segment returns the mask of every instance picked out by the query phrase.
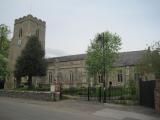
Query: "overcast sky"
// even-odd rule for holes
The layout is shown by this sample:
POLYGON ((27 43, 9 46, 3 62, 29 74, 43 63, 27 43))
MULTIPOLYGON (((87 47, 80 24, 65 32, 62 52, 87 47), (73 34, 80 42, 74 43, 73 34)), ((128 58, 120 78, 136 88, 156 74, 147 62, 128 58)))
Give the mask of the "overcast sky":
POLYGON ((154 41, 160 41, 160 0, 0 0, 0 24, 5 24, 9 26, 12 33, 13 31, 14 19, 18 18, 31 13, 32 15, 42 19, 42 20, 46 21, 46 56, 49 57, 77 54, 85 53, 90 42, 90 40, 94 38, 96 33, 104 32, 108 30, 111 32, 116 33, 120 35, 122 39, 122 47, 121 51, 132 51, 145 49, 147 46, 147 44, 150 44, 154 41))

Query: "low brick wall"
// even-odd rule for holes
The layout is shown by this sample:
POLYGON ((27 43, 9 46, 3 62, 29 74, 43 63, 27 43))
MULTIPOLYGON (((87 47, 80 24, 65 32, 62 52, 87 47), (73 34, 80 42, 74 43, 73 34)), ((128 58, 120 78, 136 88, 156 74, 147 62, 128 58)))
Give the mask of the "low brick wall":
POLYGON ((160 113, 160 79, 157 79, 156 82, 155 95, 155 110, 160 113))
POLYGON ((37 100, 41 100, 50 101, 59 100, 59 94, 53 95, 53 93, 49 92, 44 92, 30 91, 22 91, 8 90, 0 90, 0 96, 6 97, 21 98, 32 99, 37 100))

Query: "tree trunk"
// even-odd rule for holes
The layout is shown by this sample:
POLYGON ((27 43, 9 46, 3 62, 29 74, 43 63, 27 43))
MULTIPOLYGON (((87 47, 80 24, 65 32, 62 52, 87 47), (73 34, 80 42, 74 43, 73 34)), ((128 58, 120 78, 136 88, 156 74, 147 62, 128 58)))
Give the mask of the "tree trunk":
POLYGON ((32 87, 32 76, 28 76, 28 88, 31 89, 32 87))
POLYGON ((96 74, 94 74, 93 79, 93 86, 97 85, 96 84, 96 74))

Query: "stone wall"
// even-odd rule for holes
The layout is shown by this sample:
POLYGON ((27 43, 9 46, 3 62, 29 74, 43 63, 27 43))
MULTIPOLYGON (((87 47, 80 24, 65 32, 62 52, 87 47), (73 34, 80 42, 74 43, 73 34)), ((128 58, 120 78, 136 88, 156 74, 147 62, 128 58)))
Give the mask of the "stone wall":
MULTIPOLYGON (((87 73, 85 64, 85 60, 73 60, 63 61, 53 60, 55 61, 48 62, 48 66, 46 79, 45 79, 46 84, 49 84, 56 80, 60 81, 63 85, 63 86, 67 88, 70 87, 75 87, 88 86, 88 82, 89 80, 91 85, 97 84, 99 82, 99 78, 98 74, 95 78, 95 79, 90 78, 90 81, 88 77, 87 79, 87 73)), ((127 81, 132 80, 137 80, 137 82, 139 78, 137 70, 135 66, 133 65, 131 66, 126 66, 114 67, 110 73, 108 73, 108 85, 111 80, 113 86, 121 85, 127 83, 127 81), (118 76, 120 70, 122 74, 122 81, 118 81, 118 76), (137 77, 134 76, 137 75, 137 77)), ((151 80, 155 79, 153 75, 154 74, 148 74, 142 79, 145 80, 151 80)))
POLYGON ((87 84, 86 76, 85 65, 85 61, 83 60, 77 60, 73 61, 56 61, 49 63, 48 64, 48 68, 47 72, 46 83, 49 84, 56 80, 58 80, 60 82, 64 85, 70 87, 68 86, 73 87, 82 86, 83 84, 87 84))
POLYGON ((0 90, 0 96, 6 97, 21 98, 31 99, 38 100, 43 100, 50 101, 59 100, 59 94, 56 94, 56 98, 53 94, 54 93, 48 92, 43 92, 29 91, 21 91, 7 90, 0 90))
POLYGON ((157 79, 156 82, 155 95, 155 110, 160 113, 160 79, 157 79))

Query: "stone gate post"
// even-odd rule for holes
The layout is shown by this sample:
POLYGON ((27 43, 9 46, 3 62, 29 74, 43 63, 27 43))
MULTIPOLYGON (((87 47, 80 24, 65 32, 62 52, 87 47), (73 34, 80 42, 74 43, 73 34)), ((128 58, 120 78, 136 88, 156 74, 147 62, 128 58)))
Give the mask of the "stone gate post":
POLYGON ((160 114, 160 78, 158 79, 156 79, 156 83, 155 92, 155 108, 156 112, 159 112, 160 114))

